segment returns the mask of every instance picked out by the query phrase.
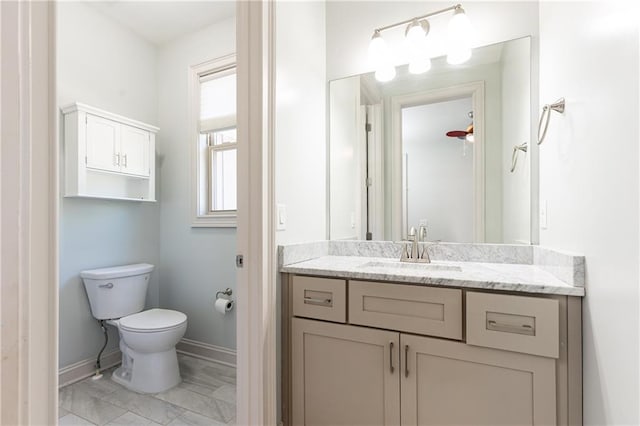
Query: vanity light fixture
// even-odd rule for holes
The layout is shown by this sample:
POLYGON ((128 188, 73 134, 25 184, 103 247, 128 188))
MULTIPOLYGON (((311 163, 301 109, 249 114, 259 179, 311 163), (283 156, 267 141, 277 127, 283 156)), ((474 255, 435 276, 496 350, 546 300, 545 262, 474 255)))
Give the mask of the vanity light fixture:
POLYGON ((369 47, 369 60, 375 71, 375 76, 378 81, 385 82, 392 80, 396 74, 392 53, 389 47, 381 36, 381 32, 408 24, 405 31, 405 41, 409 59, 409 72, 413 74, 420 74, 428 71, 431 67, 431 60, 428 50, 427 36, 431 27, 427 18, 442 14, 447 12, 454 11, 453 17, 449 23, 447 42, 448 53, 447 60, 450 64, 462 64, 471 57, 471 41, 473 32, 470 21, 461 5, 456 5, 420 16, 375 29, 369 47))

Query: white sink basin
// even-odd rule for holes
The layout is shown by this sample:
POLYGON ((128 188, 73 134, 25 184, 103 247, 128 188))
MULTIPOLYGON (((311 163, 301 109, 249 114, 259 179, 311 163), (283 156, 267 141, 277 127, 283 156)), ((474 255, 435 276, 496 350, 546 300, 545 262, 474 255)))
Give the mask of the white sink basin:
POLYGON ((435 263, 414 263, 395 261, 373 261, 361 265, 362 268, 389 268, 405 270, 420 271, 463 271, 460 266, 435 263))

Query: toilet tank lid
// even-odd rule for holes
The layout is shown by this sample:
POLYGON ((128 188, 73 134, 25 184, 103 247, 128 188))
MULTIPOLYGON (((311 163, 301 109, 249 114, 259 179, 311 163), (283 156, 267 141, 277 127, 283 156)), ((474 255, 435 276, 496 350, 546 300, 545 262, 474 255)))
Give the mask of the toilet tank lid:
POLYGON ((154 265, 145 263, 138 264, 134 264, 89 270, 82 271, 80 274, 81 278, 96 279, 110 279, 134 276, 145 274, 150 272, 154 269, 154 265))

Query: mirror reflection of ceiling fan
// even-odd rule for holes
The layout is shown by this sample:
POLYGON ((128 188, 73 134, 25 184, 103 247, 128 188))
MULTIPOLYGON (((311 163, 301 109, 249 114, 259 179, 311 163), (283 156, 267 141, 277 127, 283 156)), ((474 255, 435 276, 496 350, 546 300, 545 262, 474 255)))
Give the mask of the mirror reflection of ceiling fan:
POLYGON ((468 113, 469 118, 473 121, 467 126, 466 130, 454 130, 446 132, 446 136, 455 138, 466 141, 472 143, 474 142, 473 110, 468 113))

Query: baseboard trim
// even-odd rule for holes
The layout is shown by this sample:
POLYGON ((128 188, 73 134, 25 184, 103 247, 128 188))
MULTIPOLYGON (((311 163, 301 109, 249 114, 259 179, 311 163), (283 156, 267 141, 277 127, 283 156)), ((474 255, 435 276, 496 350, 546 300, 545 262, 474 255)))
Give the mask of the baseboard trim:
MULTIPOLYGON (((66 367, 59 369, 59 376, 58 378, 59 388, 79 381, 91 376, 95 373, 95 357, 77 362, 66 367)), ((101 363, 103 371, 104 370, 114 366, 121 362, 121 353, 119 349, 117 349, 107 354, 102 356, 101 363)))
POLYGON ((232 367, 236 367, 236 351, 231 349, 183 338, 177 345, 176 348, 177 352, 203 359, 220 363, 232 367))

